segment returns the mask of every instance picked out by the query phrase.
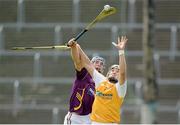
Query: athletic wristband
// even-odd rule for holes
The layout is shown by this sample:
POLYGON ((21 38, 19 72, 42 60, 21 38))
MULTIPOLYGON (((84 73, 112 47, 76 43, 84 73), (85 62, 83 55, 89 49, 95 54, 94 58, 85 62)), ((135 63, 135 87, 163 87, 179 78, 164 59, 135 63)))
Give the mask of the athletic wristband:
POLYGON ((119 50, 119 55, 124 55, 124 50, 119 50))

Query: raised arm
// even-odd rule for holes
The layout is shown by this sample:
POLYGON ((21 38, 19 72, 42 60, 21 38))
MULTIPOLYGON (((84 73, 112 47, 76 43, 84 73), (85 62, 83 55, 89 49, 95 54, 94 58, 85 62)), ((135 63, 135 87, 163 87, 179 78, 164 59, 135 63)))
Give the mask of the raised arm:
POLYGON ((71 56, 74 63, 74 65, 76 69, 76 70, 80 71, 82 68, 81 60, 79 51, 76 45, 76 41, 75 43, 74 39, 75 38, 71 39, 68 43, 68 44, 71 48, 71 56))
POLYGON ((79 52, 81 59, 82 66, 86 68, 90 75, 93 77, 93 73, 95 69, 90 60, 88 57, 81 48, 79 44, 76 45, 79 50, 79 52))
POLYGON ((126 37, 127 36, 122 36, 121 39, 118 37, 118 44, 114 43, 113 45, 119 50, 119 69, 120 67, 119 74, 119 80, 118 78, 120 85, 124 84, 126 79, 127 79, 127 74, 126 76, 127 72, 126 59, 125 58, 124 51, 126 44, 128 40, 126 37))
POLYGON ((71 48, 71 55, 73 55, 72 57, 76 65, 76 67, 80 68, 85 67, 92 77, 93 77, 93 72, 95 69, 91 63, 89 58, 88 57, 81 48, 80 45, 75 42, 74 39, 71 39, 68 43, 68 44, 71 48))

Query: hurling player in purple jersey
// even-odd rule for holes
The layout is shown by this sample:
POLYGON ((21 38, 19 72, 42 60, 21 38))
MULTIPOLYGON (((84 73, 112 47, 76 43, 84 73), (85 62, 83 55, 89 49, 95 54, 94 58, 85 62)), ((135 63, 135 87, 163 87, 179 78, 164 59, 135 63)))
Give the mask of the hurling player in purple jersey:
MULTIPOLYGON (((76 77, 72 87, 70 100, 69 105, 69 111, 65 117, 64 122, 64 124, 91 124, 90 118, 90 114, 92 110, 92 106, 94 99, 95 88, 95 84, 87 70, 82 65, 81 60, 81 56, 79 52, 77 47, 73 45, 73 43, 74 39, 71 39, 68 43, 68 44, 71 48, 71 53, 72 59, 74 62, 74 64, 76 72, 76 77)), ((96 56, 92 58, 91 62, 95 68, 98 72, 103 73, 105 66, 105 61, 102 57, 96 56)))

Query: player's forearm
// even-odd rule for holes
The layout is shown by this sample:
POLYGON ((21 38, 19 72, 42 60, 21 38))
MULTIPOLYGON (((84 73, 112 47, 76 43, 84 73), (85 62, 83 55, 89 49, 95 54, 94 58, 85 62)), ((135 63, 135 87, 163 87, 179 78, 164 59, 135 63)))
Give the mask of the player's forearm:
POLYGON ((81 61, 79 51, 77 47, 77 45, 75 45, 71 47, 71 55, 73 60, 76 67, 77 68, 81 67, 80 66, 81 61))
POLYGON ((126 78, 126 69, 127 71, 126 67, 127 68, 126 64, 126 60, 125 57, 124 52, 120 51, 123 53, 119 53, 119 65, 120 69, 119 74, 120 75, 119 78, 119 83, 122 84, 125 82, 126 78))
POLYGON ((81 63, 83 67, 85 67, 92 77, 93 74, 94 68, 91 63, 90 59, 88 57, 84 52, 78 44, 77 47, 78 47, 81 60, 81 63))
POLYGON ((77 47, 79 51, 79 54, 83 64, 85 64, 89 65, 91 63, 89 58, 88 57, 77 43, 77 47))

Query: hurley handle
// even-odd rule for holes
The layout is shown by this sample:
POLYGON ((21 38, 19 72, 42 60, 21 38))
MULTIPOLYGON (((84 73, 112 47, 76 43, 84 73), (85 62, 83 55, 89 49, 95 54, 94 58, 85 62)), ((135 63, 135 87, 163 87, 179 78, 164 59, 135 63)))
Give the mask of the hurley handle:
POLYGON ((89 30, 85 29, 83 30, 75 37, 74 41, 77 41, 84 33, 88 31, 89 30))

